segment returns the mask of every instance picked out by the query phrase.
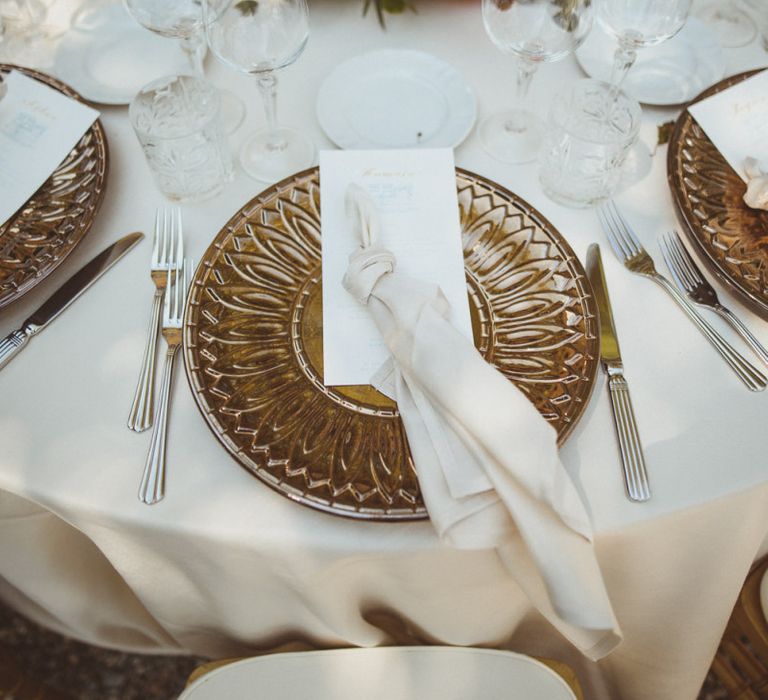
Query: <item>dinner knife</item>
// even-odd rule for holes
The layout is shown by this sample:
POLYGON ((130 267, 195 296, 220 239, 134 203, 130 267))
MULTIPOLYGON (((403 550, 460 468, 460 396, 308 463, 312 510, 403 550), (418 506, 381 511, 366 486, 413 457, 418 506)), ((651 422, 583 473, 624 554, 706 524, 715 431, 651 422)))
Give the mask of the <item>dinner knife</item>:
POLYGON ((614 421, 617 433, 627 495, 630 500, 640 502, 649 500, 651 496, 643 451, 637 427, 628 387, 624 374, 623 365, 602 263, 599 245, 595 243, 590 245, 587 254, 586 268, 587 276, 591 284, 599 312, 600 352, 601 364, 608 377, 608 386, 614 421))
POLYGON ((25 347, 30 338, 38 333, 51 322, 144 237, 142 233, 136 232, 125 236, 105 249, 85 265, 61 286, 23 323, 21 328, 12 332, 0 341, 0 369, 25 347))

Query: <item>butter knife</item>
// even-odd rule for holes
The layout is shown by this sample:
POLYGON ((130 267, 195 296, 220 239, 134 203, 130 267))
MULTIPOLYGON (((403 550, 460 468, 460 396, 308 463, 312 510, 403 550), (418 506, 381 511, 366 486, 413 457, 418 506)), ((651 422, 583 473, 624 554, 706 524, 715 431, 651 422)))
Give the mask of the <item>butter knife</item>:
POLYGON ((4 366, 23 349, 31 337, 37 334, 52 321, 143 238, 143 234, 136 232, 125 236, 100 253, 78 271, 57 290, 23 323, 21 328, 12 332, 0 341, 0 369, 4 366))
POLYGON ((598 244, 591 244, 587 252, 586 271, 593 290, 599 313, 601 364, 608 377, 608 387, 619 445, 627 495, 630 500, 638 502, 647 501, 651 497, 643 451, 639 436, 628 387, 624 374, 623 365, 598 244))

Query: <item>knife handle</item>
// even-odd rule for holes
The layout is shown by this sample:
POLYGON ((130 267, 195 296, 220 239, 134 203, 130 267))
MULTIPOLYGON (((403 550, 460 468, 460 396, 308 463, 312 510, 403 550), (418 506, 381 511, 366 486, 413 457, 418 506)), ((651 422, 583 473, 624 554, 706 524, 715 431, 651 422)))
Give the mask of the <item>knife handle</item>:
POLYGON ((608 387, 618 439, 627 495, 630 500, 640 502, 649 500, 651 495, 642 447, 639 436, 634 413, 630 397, 628 385, 620 369, 609 368, 608 387))
POLYGON ((26 344, 32 335, 24 329, 20 329, 12 332, 0 341, 0 369, 6 365, 26 344))

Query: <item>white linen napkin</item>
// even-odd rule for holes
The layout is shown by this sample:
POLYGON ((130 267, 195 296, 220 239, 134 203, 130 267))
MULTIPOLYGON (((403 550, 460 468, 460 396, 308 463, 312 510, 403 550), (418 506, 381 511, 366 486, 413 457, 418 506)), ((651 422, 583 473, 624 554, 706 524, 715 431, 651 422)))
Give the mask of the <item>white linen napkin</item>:
POLYGON ((744 202, 750 207, 758 209, 768 210, 768 172, 763 164, 753 157, 747 157, 744 162, 744 170, 747 177, 747 189, 743 197, 744 202))
POLYGON ((343 285, 359 302, 366 304, 391 352, 391 383, 405 429, 427 510, 440 537, 454 547, 472 549, 496 548, 503 563, 540 612, 589 658, 600 659, 620 643, 621 638, 591 542, 591 526, 584 505, 558 455, 555 432, 520 390, 484 360, 472 344, 448 322, 449 306, 438 287, 397 273, 395 256, 375 243, 380 232, 375 201, 362 187, 352 184, 347 191, 347 215, 362 245, 351 256, 343 285))

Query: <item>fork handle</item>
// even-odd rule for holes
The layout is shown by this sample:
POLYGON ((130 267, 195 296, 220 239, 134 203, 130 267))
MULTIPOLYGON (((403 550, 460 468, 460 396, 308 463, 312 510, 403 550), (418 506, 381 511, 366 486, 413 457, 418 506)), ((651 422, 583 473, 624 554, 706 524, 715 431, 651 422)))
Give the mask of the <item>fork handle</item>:
POLYGON ((741 381, 752 391, 761 391, 768 386, 768 379, 756 368, 752 365, 737 351, 702 317, 695 310, 669 281, 659 273, 651 277, 670 294, 738 376, 741 381))
POLYGON ((731 325, 731 326, 742 338, 765 364, 768 364, 768 351, 736 315, 723 305, 719 304, 713 307, 716 312, 731 325))
POLYGON ((168 408, 174 361, 179 345, 168 346, 161 386, 157 419, 154 425, 149 450, 139 491, 139 500, 149 505, 159 502, 164 496, 166 445, 168 408))
POLYGON ((128 428, 137 432, 141 432, 151 427, 153 420, 153 399, 156 349, 161 306, 164 293, 162 289, 157 289, 154 294, 152 309, 143 358, 138 381, 128 419, 128 428))
POLYGON ((633 408, 630 397, 628 385, 621 369, 614 367, 606 367, 609 376, 608 385, 614 419, 614 423, 617 434, 627 496, 631 501, 640 502, 647 501, 651 497, 643 450, 640 440, 633 408))

